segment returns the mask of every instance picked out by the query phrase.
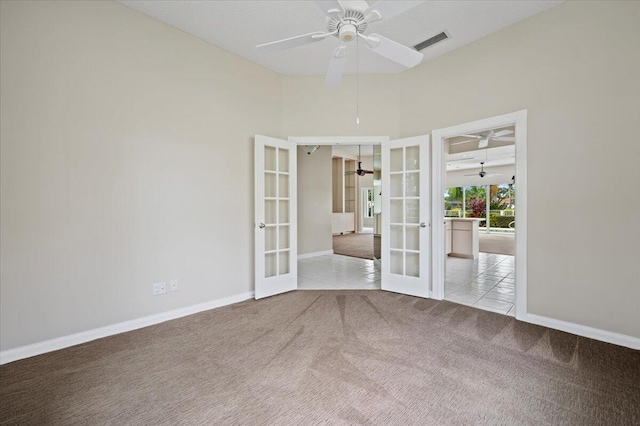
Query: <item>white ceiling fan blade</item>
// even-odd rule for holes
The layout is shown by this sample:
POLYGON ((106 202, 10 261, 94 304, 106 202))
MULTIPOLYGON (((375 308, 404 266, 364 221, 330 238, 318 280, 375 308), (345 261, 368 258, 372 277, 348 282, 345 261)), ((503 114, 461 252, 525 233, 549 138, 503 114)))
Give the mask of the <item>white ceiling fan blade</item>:
POLYGON ((478 139, 482 138, 482 136, 476 135, 467 134, 463 134, 459 136, 462 137, 469 137, 478 139))
POLYGON ((306 34, 285 39, 262 44, 256 46, 256 48, 266 52, 272 52, 279 51, 323 40, 324 37, 314 37, 312 36, 324 35, 324 32, 315 32, 306 34))
POLYGON ((492 139, 497 139, 495 138, 501 137, 514 133, 514 131, 512 130, 503 130, 493 134, 492 139))
POLYGON ((383 0, 376 3, 367 9, 364 14, 366 16, 373 14, 374 16, 376 11, 380 17, 379 19, 370 19, 369 22, 372 22, 389 19, 406 11, 424 2, 424 0, 418 1, 405 1, 389 0, 385 1, 383 0))
POLYGON ((491 172, 493 173, 487 173, 486 172, 485 177, 489 177, 493 176, 502 175, 501 173, 495 173, 491 172))
POLYGON ((368 49, 384 57, 402 65, 408 68, 411 68, 419 64, 423 58, 423 54, 413 49, 396 42, 378 34, 374 33, 367 37, 368 41, 365 45, 368 49), (374 42, 373 46, 370 42, 374 42))
POLYGON ((344 9, 338 0, 313 0, 316 4, 325 14, 331 18, 338 17, 344 13, 344 9))
POLYGON ((326 87, 335 87, 339 85, 342 77, 347 60, 346 54, 347 50, 347 46, 343 44, 334 50, 330 60, 328 70, 326 75, 325 84, 326 87))
POLYGON ((481 139, 480 140, 478 146, 479 149, 488 147, 489 142, 489 138, 483 138, 481 139))
POLYGON ((492 140, 499 141, 515 142, 515 137, 498 137, 496 138, 492 138, 492 140))
POLYGON ((455 145, 462 144, 470 142, 474 142, 477 140, 473 139, 472 140, 468 140, 456 142, 450 143, 451 146, 455 145))

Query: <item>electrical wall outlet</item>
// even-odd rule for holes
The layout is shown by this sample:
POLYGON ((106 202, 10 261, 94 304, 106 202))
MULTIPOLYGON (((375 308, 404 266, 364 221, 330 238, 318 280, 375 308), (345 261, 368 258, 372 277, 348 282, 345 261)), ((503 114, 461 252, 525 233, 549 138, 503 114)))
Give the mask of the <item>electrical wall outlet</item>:
POLYGON ((178 279, 172 279, 169 283, 169 289, 171 292, 178 291, 179 289, 179 284, 178 279))
POLYGON ((153 293, 154 297, 156 295, 164 294, 168 291, 167 290, 166 282, 161 282, 157 283, 154 283, 153 286, 153 293))

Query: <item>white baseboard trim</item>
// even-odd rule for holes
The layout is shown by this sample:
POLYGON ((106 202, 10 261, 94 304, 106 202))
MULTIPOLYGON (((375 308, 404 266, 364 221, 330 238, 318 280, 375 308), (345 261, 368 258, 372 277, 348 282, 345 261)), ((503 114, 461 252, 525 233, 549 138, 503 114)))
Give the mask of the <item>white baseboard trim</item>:
POLYGON ((529 313, 527 313, 524 321, 535 324, 585 337, 637 350, 640 350, 640 338, 630 336, 608 331, 550 318, 529 313))
POLYGON ((311 253, 302 254, 298 255, 298 260, 314 257, 319 256, 335 254, 333 250, 326 250, 328 251, 323 251, 311 253))
POLYGON ((0 365, 26 358, 69 347, 105 337, 138 329, 212 309, 240 302, 254 297, 254 292, 246 292, 234 296, 185 307, 174 310, 114 324, 66 336, 61 337, 0 352, 0 365))

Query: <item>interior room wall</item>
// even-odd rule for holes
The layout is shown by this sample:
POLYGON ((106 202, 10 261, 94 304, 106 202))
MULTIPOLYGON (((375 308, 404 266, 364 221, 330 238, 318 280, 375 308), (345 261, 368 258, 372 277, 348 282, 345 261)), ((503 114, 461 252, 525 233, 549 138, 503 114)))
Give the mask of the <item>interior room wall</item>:
POLYGON ((332 179, 331 146, 322 146, 309 156, 304 148, 299 146, 297 159, 298 181, 298 255, 322 252, 332 250, 332 179))
POLYGON ((530 313, 640 338, 640 295, 639 228, 634 212, 640 211, 640 198, 635 197, 640 179, 640 146, 632 136, 640 113, 640 47, 640 2, 567 2, 411 70, 401 74, 400 122, 401 136, 419 135, 436 129, 524 109, 528 109, 528 309, 530 313))
POLYGON ((356 124, 356 76, 344 76, 339 87, 330 89, 324 88, 324 76, 289 76, 283 79, 283 131, 290 136, 385 136, 396 137, 399 133, 399 79, 401 74, 393 75, 360 75, 359 80, 359 108, 360 124, 356 124))
POLYGON ((4 350, 188 306, 250 292, 253 288, 253 134, 282 135, 281 76, 114 2, 4 2, 0 2, 1 180, 1 212, 0 349, 4 350), (179 279, 178 291, 152 297, 152 283, 179 279))

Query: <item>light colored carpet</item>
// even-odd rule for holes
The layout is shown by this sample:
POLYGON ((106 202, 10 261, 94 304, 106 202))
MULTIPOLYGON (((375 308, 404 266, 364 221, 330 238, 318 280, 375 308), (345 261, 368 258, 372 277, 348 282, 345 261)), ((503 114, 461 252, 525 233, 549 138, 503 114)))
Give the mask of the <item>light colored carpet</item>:
POLYGON ((514 234, 505 234, 493 233, 487 234, 480 231, 479 238, 479 252, 501 254, 514 256, 515 252, 515 241, 514 234))
POLYGON ((369 233, 369 234, 362 233, 360 234, 349 234, 333 236, 333 250, 335 254, 367 259, 374 259, 374 235, 369 233))
POLYGON ((303 425, 320 424, 415 425, 486 424, 517 425, 636 425, 640 423, 640 352, 516 321, 514 318, 448 302, 422 299, 379 291, 300 291, 255 301, 248 301, 13 363, 0 367, 0 424, 59 425, 303 425))

